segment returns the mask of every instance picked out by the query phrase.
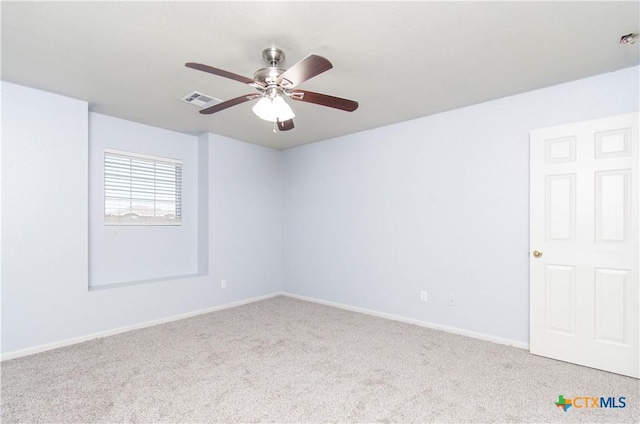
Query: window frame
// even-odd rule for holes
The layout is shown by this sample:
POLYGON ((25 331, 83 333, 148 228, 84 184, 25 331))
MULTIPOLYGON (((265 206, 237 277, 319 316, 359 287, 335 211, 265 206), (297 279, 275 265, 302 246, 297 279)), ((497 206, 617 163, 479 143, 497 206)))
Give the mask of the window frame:
MULTIPOLYGON (((103 220, 104 226, 182 226, 182 171, 183 161, 178 159, 150 155, 109 148, 105 148, 103 155, 103 220), (151 162, 155 164, 170 165, 175 167, 177 173, 175 191, 175 202, 176 218, 171 219, 147 216, 131 217, 119 216, 121 217, 111 217, 107 216, 107 186, 107 156, 114 156, 127 159, 151 162)), ((156 208, 155 201, 156 189, 155 186, 153 190, 154 196, 154 211, 156 208)), ((133 200, 130 191, 129 196, 129 201, 133 200)))

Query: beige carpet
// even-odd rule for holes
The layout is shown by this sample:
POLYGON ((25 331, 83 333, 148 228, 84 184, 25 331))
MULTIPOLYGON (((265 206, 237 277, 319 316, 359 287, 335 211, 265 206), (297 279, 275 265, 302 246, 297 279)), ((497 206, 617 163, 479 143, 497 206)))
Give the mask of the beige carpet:
POLYGON ((278 297, 260 302, 67 347, 2 363, 2 422, 85 422, 486 422, 639 422, 640 385, 638 380, 530 355, 527 351, 288 298, 278 297), (586 396, 626 396, 626 409, 560 409, 553 404, 562 393, 565 397, 586 396))

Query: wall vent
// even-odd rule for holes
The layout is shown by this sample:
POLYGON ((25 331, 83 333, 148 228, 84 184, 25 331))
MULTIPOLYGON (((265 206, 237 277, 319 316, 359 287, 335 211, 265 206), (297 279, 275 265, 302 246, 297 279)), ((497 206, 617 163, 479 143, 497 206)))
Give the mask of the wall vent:
POLYGON ((202 108, 212 106, 222 102, 222 100, 194 91, 189 94, 181 99, 183 101, 190 104, 195 105, 202 108))

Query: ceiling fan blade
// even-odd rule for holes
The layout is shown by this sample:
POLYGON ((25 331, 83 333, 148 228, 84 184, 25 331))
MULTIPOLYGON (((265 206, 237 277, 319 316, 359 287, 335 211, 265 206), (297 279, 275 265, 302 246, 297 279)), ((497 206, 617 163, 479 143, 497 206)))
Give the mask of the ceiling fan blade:
POLYGON ((228 108, 237 105, 254 99, 260 97, 260 94, 248 94, 232 99, 222 102, 204 109, 200 110, 199 113, 204 114, 212 114, 228 108))
POLYGON ((223 77, 231 79, 244 83, 252 85, 261 85, 250 78, 230 72, 216 68, 204 64, 189 62, 184 64, 186 65, 184 66, 194 69, 209 73, 223 77))
POLYGON ((277 83, 282 85, 286 88, 290 89, 311 78, 332 68, 332 64, 326 58, 313 54, 312 53, 294 65, 278 77, 277 83))
POLYGON ((282 122, 278 120, 277 122, 278 126, 278 129, 281 131, 286 131, 290 130, 294 128, 294 124, 293 119, 290 119, 282 122))
POLYGON ((291 93, 290 99, 317 104, 350 112, 354 111, 359 107, 358 102, 342 98, 332 96, 324 94, 301 90, 296 90, 291 93))

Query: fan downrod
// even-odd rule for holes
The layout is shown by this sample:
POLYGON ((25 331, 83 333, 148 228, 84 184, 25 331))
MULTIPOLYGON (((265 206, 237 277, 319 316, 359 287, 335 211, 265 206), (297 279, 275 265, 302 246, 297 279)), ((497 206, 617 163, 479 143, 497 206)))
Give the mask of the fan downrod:
POLYGON ((263 49, 262 54, 263 58, 270 66, 267 68, 260 69, 254 73, 254 81, 255 81, 265 86, 270 86, 276 83, 277 78, 286 70, 278 68, 278 64, 284 62, 285 56, 284 52, 280 49, 274 47, 263 49))

